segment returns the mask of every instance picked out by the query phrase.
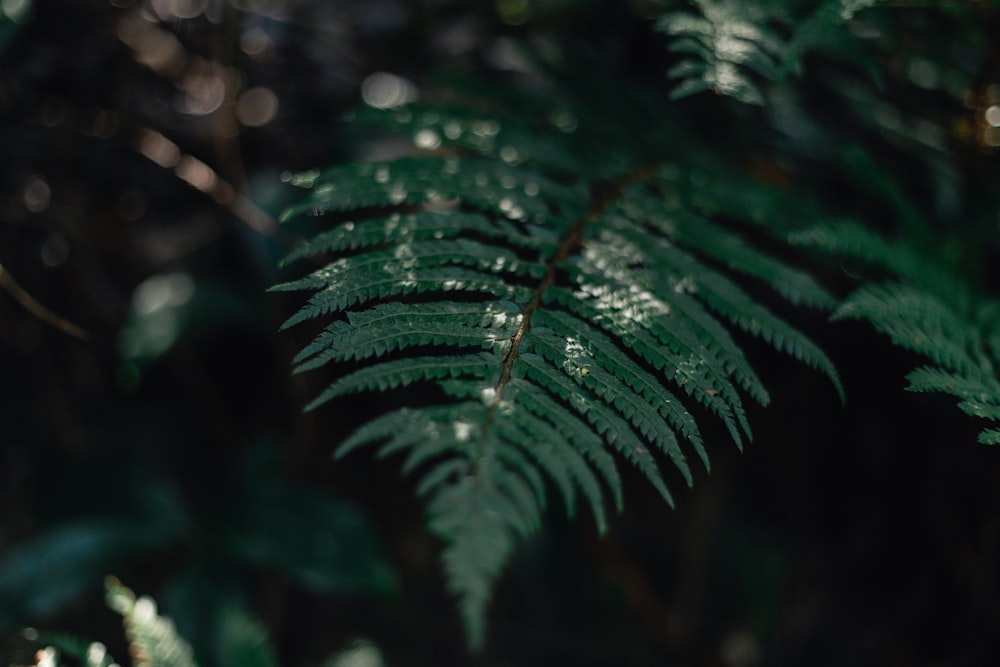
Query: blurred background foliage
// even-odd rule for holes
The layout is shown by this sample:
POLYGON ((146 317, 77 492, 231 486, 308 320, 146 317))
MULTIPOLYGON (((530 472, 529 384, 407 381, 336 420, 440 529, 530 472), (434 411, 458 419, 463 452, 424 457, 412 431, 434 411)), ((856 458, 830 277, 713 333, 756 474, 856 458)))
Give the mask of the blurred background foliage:
MULTIPOLYGON (((469 657, 413 492, 392 468, 357 456, 332 466, 328 454, 368 407, 362 400, 300 415, 318 379, 289 375, 289 360, 302 342, 276 332, 291 306, 264 289, 278 280, 278 261, 296 241, 274 218, 294 195, 286 175, 348 159, 393 155, 392 141, 340 119, 377 92, 411 98, 443 69, 462 69, 468 78, 502 70, 529 87, 541 80, 515 44, 556 56, 562 75, 606 105, 619 79, 669 94, 677 82, 665 76, 682 58, 653 27, 665 12, 697 14, 710 3, 588 0, 0 0, 0 364, 0 663, 30 664, 38 647, 19 632, 30 625, 103 640, 116 656, 127 656, 117 615, 103 606, 102 581, 112 573, 156 598, 204 667, 234 664, 228 640, 235 621, 262 628, 282 665, 322 665, 349 654, 392 665, 887 665, 989 665, 1000 631, 1000 454, 975 443, 976 428, 942 396, 905 395, 900 387, 914 360, 856 322, 826 325, 819 316, 794 315, 830 353, 844 380, 849 402, 843 409, 819 377, 769 356, 762 369, 775 406, 752 416, 756 441, 742 457, 725 446, 713 449, 713 469, 667 513, 642 483, 627 483, 627 512, 601 541, 587 516, 567 525, 559 516, 515 558, 496 593, 488 654, 469 657)), ((1000 10, 994 2, 886 2, 857 13, 834 44, 802 54, 801 74, 773 81, 752 68, 744 74, 764 98, 761 107, 707 93, 664 104, 682 155, 693 165, 689 203, 704 211, 770 225, 849 216, 914 247, 989 293, 999 288, 1000 10), (747 200, 730 181, 747 177, 774 186, 774 200, 747 200)), ((788 41, 811 3, 759 2, 763 25, 788 41)), ((843 293, 858 279, 857 268, 828 263, 817 269, 823 282, 843 293)), ((747 340, 751 362, 763 350, 747 340)))

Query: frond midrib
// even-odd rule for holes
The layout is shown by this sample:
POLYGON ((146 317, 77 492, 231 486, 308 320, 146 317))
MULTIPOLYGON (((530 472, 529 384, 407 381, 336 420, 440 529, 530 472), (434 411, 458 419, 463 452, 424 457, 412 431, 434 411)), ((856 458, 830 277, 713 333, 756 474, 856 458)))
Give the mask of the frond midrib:
POLYGON ((637 167, 616 181, 603 188, 595 188, 596 195, 586 213, 575 221, 563 237, 555 252, 546 264, 546 273, 539 282, 522 314, 521 322, 512 338, 512 343, 504 358, 500 377, 495 387, 483 426, 475 473, 478 480, 479 466, 488 450, 490 429, 502 404, 504 389, 510 384, 515 363, 519 358, 521 346, 525 336, 531 328, 532 315, 542 306, 544 293, 555 285, 559 266, 575 254, 581 244, 585 227, 598 219, 617 200, 628 185, 644 180, 654 172, 653 166, 645 164, 637 167))

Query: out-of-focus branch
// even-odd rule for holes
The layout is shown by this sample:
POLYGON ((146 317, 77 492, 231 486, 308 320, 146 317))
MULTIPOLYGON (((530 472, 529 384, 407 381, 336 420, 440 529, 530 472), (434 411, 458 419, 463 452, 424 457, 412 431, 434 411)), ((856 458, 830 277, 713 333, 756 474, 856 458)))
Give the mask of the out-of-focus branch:
POLYGON ((135 147, 140 154, 162 167, 173 171, 176 176, 209 197, 232 213, 236 219, 263 236, 270 238, 284 247, 291 249, 301 244, 301 239, 284 231, 275 219, 226 181, 211 167, 201 160, 189 154, 182 153, 176 144, 156 130, 145 128, 139 132, 135 147))
POLYGON ((64 332, 75 337, 86 340, 90 336, 83 328, 58 315, 41 304, 36 300, 23 288, 17 283, 6 268, 0 263, 0 288, 12 295, 26 310, 39 319, 64 332))

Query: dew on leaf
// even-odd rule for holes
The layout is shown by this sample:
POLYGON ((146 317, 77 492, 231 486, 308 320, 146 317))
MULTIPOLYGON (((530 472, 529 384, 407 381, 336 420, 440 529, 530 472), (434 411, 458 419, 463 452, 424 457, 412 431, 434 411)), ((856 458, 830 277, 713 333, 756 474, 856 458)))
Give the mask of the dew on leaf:
POLYGON ((485 137, 494 136, 500 132, 500 124, 493 120, 476 120, 471 127, 474 134, 485 137))
POLYGON ((430 150, 438 148, 441 143, 441 138, 435 131, 425 128, 415 133, 413 139, 414 143, 418 148, 430 150))
POLYGON ((555 112, 550 116, 550 120, 553 125, 560 130, 566 133, 573 133, 577 128, 578 124, 575 115, 566 110, 562 110, 555 112))
POLYGON ((396 184, 388 193, 388 198, 391 203, 396 204, 403 202, 407 196, 407 190, 401 185, 396 184))
POLYGON ((455 120, 448 120, 443 127, 443 131, 446 137, 451 140, 456 140, 461 136, 464 130, 462 124, 455 120))
POLYGON ((675 293, 679 294, 683 293, 692 294, 697 292, 697 287, 693 277, 689 276, 685 276, 680 280, 675 282, 673 288, 675 293))

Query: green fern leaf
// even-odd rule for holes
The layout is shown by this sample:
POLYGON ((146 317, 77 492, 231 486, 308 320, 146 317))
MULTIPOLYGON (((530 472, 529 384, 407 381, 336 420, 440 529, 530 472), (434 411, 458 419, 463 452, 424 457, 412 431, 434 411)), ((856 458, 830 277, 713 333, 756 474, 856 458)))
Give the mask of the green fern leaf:
MULTIPOLYGON (((886 239, 851 222, 822 225, 793 235, 793 242, 817 246, 831 253, 860 261, 894 277, 894 282, 868 284, 856 290, 835 310, 834 319, 863 319, 890 338, 895 345, 914 352, 931 361, 935 365, 919 367, 907 376, 909 391, 946 393, 959 398, 958 408, 971 416, 1000 422, 1000 339, 997 335, 1000 303, 973 294, 956 275, 922 256, 913 247, 886 239)), ((979 436, 979 443, 1000 444, 997 429, 984 429, 979 436)))
POLYGON ((708 468, 708 451, 689 403, 700 404, 722 421, 738 447, 751 434, 742 395, 767 404, 768 392, 741 349, 734 330, 749 333, 825 372, 839 388, 835 371, 814 343, 754 300, 740 285, 747 276, 770 284, 797 303, 828 306, 833 300, 810 279, 759 251, 713 220, 702 230, 673 205, 670 172, 649 161, 652 146, 623 139, 600 163, 581 159, 608 145, 603 122, 591 134, 580 118, 516 92, 517 110, 494 103, 423 105, 361 116, 409 135, 424 153, 395 161, 340 167, 295 178, 308 192, 285 216, 330 214, 331 224, 289 257, 326 256, 325 267, 273 289, 313 293, 284 327, 323 317, 333 318, 295 358, 297 372, 325 368, 338 375, 306 408, 311 409, 345 394, 432 385, 438 388, 428 406, 391 409, 358 428, 336 451, 339 458, 361 447, 374 447, 380 457, 397 455, 428 503, 429 528, 442 540, 447 587, 456 594, 471 644, 481 644, 490 589, 517 541, 538 530, 551 484, 572 516, 582 497, 603 533, 607 524, 606 492, 620 512, 624 497, 616 457, 636 467, 671 506, 675 499, 661 465, 667 461, 690 486, 695 477, 686 460, 689 447, 708 468))
POLYGON ((122 615, 133 663, 137 667, 148 665, 155 667, 196 667, 190 645, 178 635, 172 621, 158 615, 155 602, 149 597, 136 598, 133 592, 115 579, 109 578, 106 582, 106 595, 108 606, 122 615))
POLYGON ((812 50, 822 48, 843 37, 842 27, 857 11, 876 4, 877 0, 826 0, 807 16, 797 20, 790 16, 782 3, 755 2, 748 3, 737 0, 692 0, 699 14, 684 11, 664 13, 657 21, 656 29, 669 36, 668 51, 688 56, 669 69, 667 76, 678 81, 670 96, 675 99, 710 90, 748 104, 763 105, 764 96, 756 80, 779 82, 789 73, 801 74, 803 55, 812 50), (777 23, 792 34, 786 41, 770 27, 777 23))
POLYGON ((462 376, 471 376, 479 378, 499 378, 501 367, 500 359, 485 353, 459 356, 430 356, 391 360, 350 373, 332 384, 305 408, 311 410, 336 397, 358 392, 375 390, 382 391, 406 386, 422 380, 439 379, 462 376))
POLYGON ((947 304, 927 293, 901 284, 888 284, 863 287, 850 296, 836 311, 834 318, 852 318, 869 320, 880 332, 887 334, 895 344, 926 356, 944 368, 959 373, 973 372, 977 365, 970 352, 975 333, 947 304))
POLYGON ((985 429, 978 435, 978 440, 979 444, 996 445, 1000 444, 1000 429, 985 429))
POLYGON ((783 297, 794 304, 801 304, 817 308, 832 309, 836 302, 832 295, 807 274, 792 268, 754 250, 739 236, 719 227, 705 217, 693 215, 682 211, 674 216, 668 228, 670 233, 680 239, 684 244, 710 259, 722 262, 729 269, 764 281, 783 297))
POLYGON ((378 304, 367 310, 347 313, 347 321, 338 320, 333 322, 296 356, 296 373, 318 368, 332 361, 361 360, 417 345, 482 346, 491 347, 512 337, 521 320, 515 303, 499 304, 504 309, 494 313, 490 305, 483 307, 480 303, 440 301, 432 303, 402 304, 395 302, 378 304))
POLYGON ((968 308, 972 298, 966 286, 950 272, 928 261, 909 245, 893 242, 884 238, 876 232, 852 221, 840 221, 820 225, 790 234, 789 239, 792 244, 816 247, 828 253, 852 259, 888 272, 902 279, 906 283, 931 293, 947 295, 948 301, 960 309, 968 308))

